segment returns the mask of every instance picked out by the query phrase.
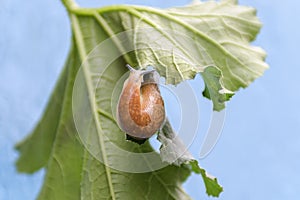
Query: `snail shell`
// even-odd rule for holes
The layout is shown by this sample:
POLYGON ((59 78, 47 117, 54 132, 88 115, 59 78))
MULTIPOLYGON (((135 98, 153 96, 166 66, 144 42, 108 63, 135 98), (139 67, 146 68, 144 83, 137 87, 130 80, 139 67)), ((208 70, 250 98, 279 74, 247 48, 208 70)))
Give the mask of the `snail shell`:
POLYGON ((124 83, 122 91, 118 102, 117 109, 117 122, 122 131, 133 137, 137 139, 145 139, 149 138, 157 132, 161 127, 165 119, 165 113, 164 102, 161 96, 158 86, 159 78, 159 74, 154 70, 149 71, 141 70, 134 70, 131 66, 127 65, 130 71, 130 74, 128 78, 124 83))

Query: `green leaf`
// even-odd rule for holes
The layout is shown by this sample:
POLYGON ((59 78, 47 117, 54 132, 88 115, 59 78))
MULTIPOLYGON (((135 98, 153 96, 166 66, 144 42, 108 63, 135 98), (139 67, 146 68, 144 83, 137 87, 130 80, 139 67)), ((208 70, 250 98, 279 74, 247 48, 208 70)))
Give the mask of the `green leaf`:
POLYGON ((219 111, 225 108, 225 106, 224 102, 229 100, 234 94, 233 92, 227 90, 223 87, 219 81, 221 79, 222 75, 220 70, 214 67, 207 67, 201 74, 205 83, 205 89, 202 94, 206 97, 213 100, 213 109, 219 111))
POLYGON ((168 120, 167 120, 162 129, 159 133, 158 139, 162 144, 160 148, 160 154, 163 161, 169 164, 173 164, 177 166, 187 166, 193 172, 201 175, 205 185, 206 189, 206 193, 210 196, 218 197, 223 190, 222 186, 217 182, 217 179, 206 173, 206 171, 200 167, 195 159, 189 152, 187 148, 176 134, 172 128, 168 120))
MULTIPOLYGON (((218 75, 212 80, 208 77, 212 75, 212 69, 203 71, 201 74, 206 85, 206 89, 203 93, 204 96, 212 100, 214 105, 214 110, 219 111, 225 107, 224 102, 229 100, 232 95, 241 87, 245 88, 254 80, 263 74, 264 70, 269 67, 264 61, 266 54, 260 47, 249 46, 249 42, 253 41, 261 28, 261 24, 256 16, 256 10, 250 7, 236 5, 237 1, 233 0, 225 0, 218 3, 212 1, 203 3, 199 2, 183 8, 170 9, 175 15, 185 22, 198 29, 202 33, 211 38, 217 45, 217 49, 211 49, 211 53, 207 52, 214 61, 212 66, 215 66, 221 72, 214 70, 213 74, 218 75), (218 49, 222 50, 219 53, 218 49)), ((212 65, 208 62, 206 62, 208 66, 212 65)))
POLYGON ((213 100, 214 110, 224 109, 224 104, 240 87, 246 87, 264 72, 267 66, 264 62, 265 54, 260 48, 248 45, 256 36, 261 26, 252 8, 237 6, 233 0, 222 1, 218 3, 212 1, 203 3, 195 1, 193 5, 165 10, 138 6, 113 6, 96 9, 81 8, 75 5, 72 0, 63 0, 71 19, 74 41, 68 60, 43 117, 32 134, 16 147, 20 152, 20 157, 17 163, 18 170, 24 172, 33 172, 45 165, 47 170, 45 180, 38 199, 166 199, 191 199, 183 190, 181 185, 192 172, 201 174, 205 184, 207 195, 218 196, 222 190, 216 179, 209 176, 198 164, 188 152, 182 152, 184 148, 179 140, 175 139, 171 126, 165 126, 159 135, 159 140, 163 143, 160 155, 153 150, 149 142, 139 145, 125 140, 125 135, 116 124, 114 117, 116 104, 125 76, 127 63, 144 68, 151 65, 165 78, 167 84, 177 84, 185 80, 194 78, 196 74, 201 73, 206 86, 203 95, 213 100), (164 145, 170 147, 164 151, 164 145))
MULTIPOLYGON (((65 67, 68 72, 68 75, 66 79, 67 83, 64 96, 59 124, 56 133, 55 140, 53 144, 50 158, 47 165, 47 170, 44 183, 38 198, 42 200, 51 199, 79 199, 80 195, 81 171, 82 170, 83 156, 84 149, 79 140, 73 118, 72 105, 72 92, 75 78, 78 70, 81 64, 77 50, 76 45, 73 45, 67 64, 65 67)), ((37 143, 40 141, 35 141, 33 142, 37 143)))
POLYGON ((109 177, 113 185, 107 187, 108 178, 104 165, 90 155, 85 155, 85 169, 83 174, 82 189, 82 199, 120 199, 124 200, 141 199, 167 199, 190 200, 190 198, 182 189, 181 185, 190 174, 190 169, 183 167, 169 166, 156 171, 145 173, 126 173, 111 169, 109 177))
MULTIPOLYGON (((110 7, 99 9, 96 15, 101 16, 106 23, 105 26, 113 33, 118 33, 127 30, 134 30, 134 32, 128 36, 128 40, 135 45, 135 52, 137 61, 140 67, 145 67, 151 65, 155 67, 164 78, 165 76, 167 84, 177 84, 185 80, 194 78, 197 73, 207 76, 205 73, 205 68, 210 66, 218 69, 221 73, 219 80, 215 79, 209 82, 205 82, 207 88, 213 89, 208 96, 208 92, 203 93, 209 98, 213 100, 214 105, 214 109, 218 111, 224 108, 224 102, 230 98, 220 98, 219 90, 216 90, 215 84, 221 86, 225 96, 230 96, 241 87, 244 88, 261 75, 268 66, 264 61, 266 54, 260 47, 249 46, 249 42, 254 40, 261 27, 260 21, 256 18, 254 9, 247 7, 235 5, 233 1, 228 1, 216 2, 210 1, 208 2, 199 2, 185 7, 173 8, 166 10, 135 6, 131 7, 127 6, 122 6, 110 7)), ((81 13, 88 14, 90 10, 83 11, 81 13)))
POLYGON ((182 182, 186 180, 190 173, 189 168, 170 166, 165 165, 161 162, 159 154, 154 151, 148 142, 142 145, 139 145, 125 140, 125 134, 118 127, 113 117, 112 98, 116 87, 120 91, 123 82, 119 81, 127 70, 125 67, 126 62, 123 57, 119 57, 119 51, 110 41, 107 45, 110 49, 95 48, 105 35, 96 34, 102 32, 102 27, 97 25, 93 18, 86 18, 71 16, 76 42, 81 51, 81 58, 87 58, 88 50, 94 49, 89 55, 87 60, 83 63, 82 68, 78 73, 76 82, 74 85, 73 102, 76 107, 74 111, 74 115, 78 130, 83 142, 87 148, 84 155, 84 160, 82 172, 81 191, 81 199, 146 199, 190 199, 188 195, 184 192, 181 186, 182 182), (115 61, 107 65, 114 57, 118 57, 115 61), (161 164, 164 168, 155 168, 161 164), (93 38, 85 37, 92 34, 93 38), (103 55, 106 60, 101 60, 103 55), (105 49, 105 55, 101 54, 105 49), (99 67, 99 62, 103 65, 99 67), (95 77, 93 74, 99 74, 95 77))
POLYGON ((206 192, 209 196, 218 197, 223 190, 222 186, 218 183, 217 179, 209 174, 203 169, 199 167, 198 162, 195 160, 191 160, 189 163, 190 166, 192 171, 198 174, 201 174, 202 177, 206 188, 206 192))

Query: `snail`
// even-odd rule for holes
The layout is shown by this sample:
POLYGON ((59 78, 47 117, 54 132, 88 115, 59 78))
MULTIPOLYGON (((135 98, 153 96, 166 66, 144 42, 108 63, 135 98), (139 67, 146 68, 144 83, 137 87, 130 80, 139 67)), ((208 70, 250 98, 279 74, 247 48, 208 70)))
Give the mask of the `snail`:
POLYGON ((158 87, 159 78, 159 74, 154 70, 137 70, 133 68, 127 64, 126 67, 130 70, 130 74, 128 78, 123 84, 123 88, 118 101, 116 114, 117 118, 117 123, 121 130, 127 134, 127 139, 137 142, 142 140, 141 144, 142 143, 156 133, 162 126, 164 122, 165 118, 165 113, 164 102, 161 96, 160 91, 158 87))

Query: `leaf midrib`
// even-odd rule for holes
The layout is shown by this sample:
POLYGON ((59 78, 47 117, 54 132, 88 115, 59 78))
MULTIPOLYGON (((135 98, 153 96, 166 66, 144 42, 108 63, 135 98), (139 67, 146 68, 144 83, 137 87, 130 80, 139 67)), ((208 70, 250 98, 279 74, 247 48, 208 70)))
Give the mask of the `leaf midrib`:
MULTIPOLYGON (((108 183, 111 196, 112 200, 116 200, 116 199, 112 182, 111 172, 109 167, 107 165, 107 160, 106 151, 104 143, 102 136, 102 132, 101 127, 100 127, 98 122, 99 122, 97 109, 95 107, 96 103, 95 102, 93 90, 93 86, 91 85, 92 81, 90 78, 91 77, 90 72, 87 68, 87 65, 83 65, 82 67, 87 86, 88 91, 89 95, 88 96, 90 103, 90 104, 95 122, 99 140, 101 148, 101 152, 104 164, 104 166, 108 183)), ((81 61, 84 61, 87 57, 84 42, 82 37, 81 36, 82 34, 79 27, 79 23, 76 15, 71 13, 70 17, 72 22, 72 26, 75 36, 75 40, 77 44, 81 61)))
POLYGON ((178 12, 173 11, 171 10, 167 10, 168 13, 173 15, 175 16, 188 17, 192 18, 203 17, 216 17, 229 18, 234 20, 239 21, 248 25, 251 26, 253 25, 259 28, 260 26, 261 28, 261 23, 257 22, 253 20, 247 20, 241 17, 234 16, 226 14, 213 14, 209 13, 193 14, 178 12))

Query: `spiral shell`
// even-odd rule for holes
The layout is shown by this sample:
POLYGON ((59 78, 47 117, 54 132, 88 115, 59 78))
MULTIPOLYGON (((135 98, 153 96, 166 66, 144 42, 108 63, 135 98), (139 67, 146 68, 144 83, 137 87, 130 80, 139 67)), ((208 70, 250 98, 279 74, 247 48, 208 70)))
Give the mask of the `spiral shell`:
POLYGON ((159 83, 159 74, 154 70, 149 71, 143 70, 136 70, 131 67, 127 65, 130 71, 130 74, 128 78, 124 83, 123 87, 117 106, 117 122, 122 131, 135 138, 140 139, 145 139, 149 138, 157 132, 161 127, 165 119, 165 113, 164 102, 161 96, 160 91, 157 84, 159 83))

